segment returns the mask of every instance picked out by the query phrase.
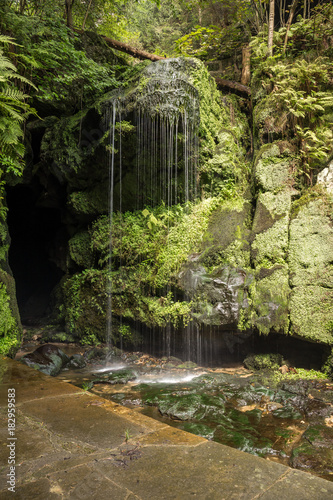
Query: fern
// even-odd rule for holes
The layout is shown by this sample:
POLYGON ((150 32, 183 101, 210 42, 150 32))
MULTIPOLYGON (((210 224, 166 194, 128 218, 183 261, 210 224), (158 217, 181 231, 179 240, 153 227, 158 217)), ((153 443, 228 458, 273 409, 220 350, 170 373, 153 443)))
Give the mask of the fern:
MULTIPOLYGON (((18 176, 22 171, 22 160, 24 153, 24 147, 21 141, 23 137, 22 125, 26 118, 31 114, 37 114, 26 101, 29 97, 16 86, 18 82, 32 86, 36 88, 27 78, 19 74, 15 66, 4 54, 4 47, 0 47, 0 178, 3 173, 13 172, 18 176)), ((0 35, 0 44, 8 44, 17 45, 12 38, 4 35, 0 35)))

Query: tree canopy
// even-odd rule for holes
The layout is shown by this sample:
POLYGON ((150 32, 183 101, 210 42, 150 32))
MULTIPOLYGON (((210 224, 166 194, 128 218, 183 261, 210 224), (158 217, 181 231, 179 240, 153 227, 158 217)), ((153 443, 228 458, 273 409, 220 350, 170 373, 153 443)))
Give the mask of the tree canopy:
MULTIPOLYGON (((25 120, 35 112, 33 106, 41 113, 41 102, 51 105, 62 103, 65 113, 74 113, 107 91, 126 83, 128 72, 134 70, 128 63, 130 57, 113 53, 98 35, 104 35, 139 49, 167 57, 180 55, 197 57, 205 61, 225 60, 225 74, 220 77, 241 80, 234 67, 250 64, 250 50, 252 70, 247 78, 260 83, 278 104, 286 107, 294 118, 294 134, 302 134, 296 126, 303 128, 301 143, 305 143, 320 121, 320 113, 324 113, 330 102, 327 96, 324 100, 320 92, 327 92, 332 78, 333 8, 330 1, 290 0, 223 0, 126 0, 83 0, 79 2, 72 0, 3 0, 0 10, 0 111, 0 150, 2 167, 18 168, 24 154, 23 140, 25 120), (248 48, 247 59, 239 63, 243 48, 248 48), (296 71, 298 75, 288 77, 296 71)), ((325 133, 320 140, 327 144, 325 133)))

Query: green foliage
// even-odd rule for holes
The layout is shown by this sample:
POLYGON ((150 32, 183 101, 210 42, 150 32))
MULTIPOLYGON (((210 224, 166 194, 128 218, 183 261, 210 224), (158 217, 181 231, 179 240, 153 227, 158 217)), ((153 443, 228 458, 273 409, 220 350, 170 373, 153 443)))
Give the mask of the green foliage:
MULTIPOLYGON (((333 7, 330 2, 318 3, 312 11, 310 18, 304 18, 301 16, 297 16, 297 22, 291 25, 288 35, 287 53, 289 57, 293 57, 297 56, 301 53, 306 57, 316 56, 320 53, 328 57, 332 57, 333 49, 330 41, 333 34, 333 7)), ((275 41, 278 50, 282 45, 285 37, 286 28, 282 27, 276 35, 275 41)))
POLYGON ((269 369, 274 370, 279 368, 283 363, 283 357, 279 354, 269 353, 271 354, 260 354, 250 355, 245 358, 243 362, 246 367, 251 370, 256 370, 269 369))
POLYGON ((251 85, 258 89, 254 99, 264 98, 258 106, 269 111, 269 116, 266 121, 266 132, 284 139, 288 138, 295 144, 298 150, 297 163, 297 176, 303 183, 312 184, 314 176, 328 159, 333 147, 332 123, 328 114, 333 105, 333 96, 328 84, 333 75, 333 65, 329 58, 317 54, 311 60, 304 58, 303 53, 298 54, 298 58, 288 59, 281 53, 276 50, 275 56, 267 58, 263 57, 263 40, 259 36, 252 41, 253 61, 255 68, 251 85), (262 96, 264 87, 266 96, 262 96))
POLYGON ((284 374, 279 372, 275 372, 274 376, 274 380, 277 382, 292 380, 313 380, 320 379, 318 380, 327 379, 327 373, 311 369, 309 370, 300 368, 296 368, 296 372, 291 371, 284 374))
MULTIPOLYGON (((112 298, 112 309, 115 315, 123 318, 139 320, 146 325, 163 327, 171 323, 175 327, 185 326, 190 320, 192 306, 191 302, 176 300, 171 290, 166 288, 177 280, 177 273, 189 254, 199 248, 208 224, 210 214, 222 203, 222 199, 208 199, 197 204, 179 205, 167 208, 163 206, 136 212, 117 213, 113 214, 113 227, 111 239, 112 256, 111 260, 112 270, 110 275, 108 270, 110 246, 109 217, 102 216, 91 227, 91 247, 101 270, 94 269, 86 270, 67 279, 63 287, 64 297, 63 317, 70 332, 82 339, 90 339, 89 335, 93 334, 100 339, 104 336, 103 330, 106 313, 107 294, 106 289, 107 282, 111 282, 112 298)), ((131 340, 131 333, 126 324, 118 328, 118 334, 125 334, 125 340, 131 340)), ((113 332, 115 339, 117 334, 113 332)))
MULTIPOLYGON (((23 75, 29 74, 30 79, 38 86, 38 98, 44 102, 51 102, 57 105, 70 106, 66 111, 81 109, 83 104, 91 102, 107 90, 119 87, 119 82, 115 76, 116 67, 114 65, 116 59, 111 50, 104 43, 105 50, 109 55, 109 59, 104 60, 102 64, 91 58, 82 48, 82 42, 80 36, 67 28, 61 17, 57 17, 57 12, 41 19, 33 16, 21 16, 11 11, 5 11, 2 22, 4 29, 10 30, 15 36, 18 43, 15 53, 15 58, 17 62, 18 71, 23 75)), ((103 42, 100 41, 101 46, 99 51, 103 51, 103 42)))
POLYGON ((9 298, 6 287, 3 283, 0 283, 0 354, 5 355, 14 355, 20 342, 20 334, 17 323, 13 316, 11 311, 9 302, 9 298))
POLYGON ((127 325, 121 324, 118 330, 121 337, 125 342, 130 341, 132 340, 133 334, 129 326, 127 325))
POLYGON ((60 307, 60 318, 64 321, 69 332, 75 334, 82 344, 97 344, 101 341, 105 340, 107 292, 107 277, 105 272, 90 269, 74 275, 63 283, 63 303, 60 307))
POLYGON ((156 3, 149 0, 144 0, 139 2, 133 1, 126 4, 123 12, 126 16, 127 28, 132 34, 132 38, 131 43, 152 53, 171 57, 175 55, 175 41, 192 28, 198 21, 198 10, 183 3, 182 0, 165 0, 156 3))
POLYGON ((81 387, 84 391, 88 391, 93 388, 94 384, 93 382, 83 382, 81 387))
POLYGON ((7 36, 0 35, 0 161, 1 175, 4 173, 10 173, 16 175, 22 175, 24 148, 22 141, 23 135, 23 123, 30 114, 35 114, 35 110, 26 103, 28 96, 17 87, 18 83, 29 85, 33 85, 26 78, 19 74, 15 66, 5 54, 6 49, 8 53, 8 44, 14 44, 13 39, 7 36))
MULTIPOLYGON (((333 378, 333 350, 331 350, 331 353, 327 358, 324 364, 321 369, 324 374, 328 377, 333 378)), ((333 332, 333 321, 330 321, 327 325, 327 327, 332 334, 333 332)))
POLYGON ((90 241, 90 237, 89 232, 85 231, 78 233, 73 237, 69 240, 69 249, 70 255, 72 259, 75 263, 81 267, 86 268, 91 267, 92 263, 92 257, 90 247, 91 242, 90 241))

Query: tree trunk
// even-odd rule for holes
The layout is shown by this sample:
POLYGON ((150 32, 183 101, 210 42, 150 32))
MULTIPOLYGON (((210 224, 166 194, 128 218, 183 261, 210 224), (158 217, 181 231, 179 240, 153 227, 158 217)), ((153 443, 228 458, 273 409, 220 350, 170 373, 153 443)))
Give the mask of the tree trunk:
POLYGON ((92 2, 92 0, 90 0, 86 12, 82 26, 82 30, 86 29, 85 28, 85 24, 87 20, 89 12, 92 2))
POLYGON ((268 55, 271 56, 273 55, 273 44, 274 24, 274 16, 275 4, 275 0, 270 0, 269 9, 269 14, 268 35, 268 55))
POLYGON ((250 70, 250 66, 251 50, 249 46, 248 45, 242 48, 242 65, 241 84, 244 85, 248 85, 250 82, 251 75, 250 70))
POLYGON ((287 22, 285 39, 284 42, 283 53, 285 53, 288 39, 288 34, 290 27, 292 23, 293 17, 295 13, 299 0, 293 0, 293 2, 290 10, 289 17, 287 22))
POLYGON ((65 0, 66 17, 67 23, 66 23, 68 27, 72 29, 73 27, 73 18, 72 7, 73 9, 74 0, 65 0))

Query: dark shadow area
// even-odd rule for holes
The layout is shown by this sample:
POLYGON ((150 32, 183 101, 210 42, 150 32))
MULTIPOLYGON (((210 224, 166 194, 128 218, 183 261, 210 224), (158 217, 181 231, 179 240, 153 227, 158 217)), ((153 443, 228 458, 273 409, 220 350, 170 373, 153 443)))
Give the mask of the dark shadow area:
POLYGON ((16 282, 17 298, 22 322, 33 324, 50 312, 49 306, 52 291, 63 275, 65 270, 65 261, 66 247, 68 238, 66 230, 62 223, 60 201, 52 203, 47 198, 45 191, 37 181, 27 186, 21 185, 13 187, 7 189, 8 224, 11 241, 9 253, 9 263, 16 282))
POLYGON ((182 331, 171 328, 149 329, 137 323, 131 327, 141 341, 136 347, 155 356, 175 356, 181 359, 192 361, 202 366, 212 367, 216 366, 231 367, 243 362, 246 357, 252 354, 281 354, 284 360, 290 366, 307 369, 320 370, 330 351, 325 345, 312 343, 289 336, 272 332, 268 337, 255 332, 241 332, 229 331, 220 327, 208 327, 199 330, 192 327, 182 331))

